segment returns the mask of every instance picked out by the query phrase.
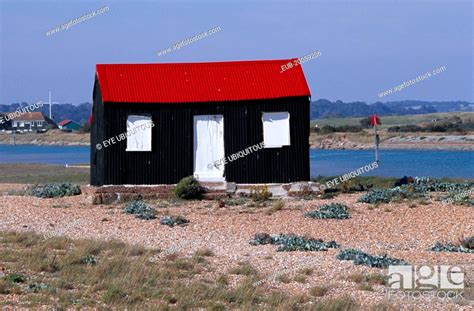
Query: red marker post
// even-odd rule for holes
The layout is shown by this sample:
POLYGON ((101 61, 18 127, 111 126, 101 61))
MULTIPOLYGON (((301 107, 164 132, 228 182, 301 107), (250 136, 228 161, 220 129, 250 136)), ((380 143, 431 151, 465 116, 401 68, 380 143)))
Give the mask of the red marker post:
POLYGON ((378 162, 379 162, 379 147, 380 139, 378 134, 377 133, 377 125, 381 124, 381 123, 378 117, 375 114, 370 116, 370 123, 374 128, 374 134, 375 152, 375 161, 378 162))

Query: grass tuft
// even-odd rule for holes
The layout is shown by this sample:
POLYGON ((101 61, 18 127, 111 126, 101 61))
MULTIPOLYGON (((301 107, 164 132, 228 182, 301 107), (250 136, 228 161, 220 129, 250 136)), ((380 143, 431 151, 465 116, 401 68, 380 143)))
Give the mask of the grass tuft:
POLYGON ((325 285, 316 285, 310 289, 310 295, 317 297, 321 297, 325 295, 330 289, 330 287, 325 285))

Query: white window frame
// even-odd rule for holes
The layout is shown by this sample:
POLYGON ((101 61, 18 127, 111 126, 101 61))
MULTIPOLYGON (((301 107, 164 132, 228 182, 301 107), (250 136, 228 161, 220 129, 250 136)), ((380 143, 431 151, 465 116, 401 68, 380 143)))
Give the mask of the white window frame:
POLYGON ((137 115, 133 114, 127 116, 126 124, 127 130, 126 137, 127 143, 126 152, 148 152, 152 151, 152 127, 154 126, 151 115, 137 115), (137 146, 135 139, 148 139, 148 143, 144 144, 140 147, 137 146), (142 127, 145 126, 145 129, 142 127))
POLYGON ((264 143, 264 148, 280 148, 291 145, 290 138, 290 113, 287 111, 282 111, 278 112, 262 112, 262 120, 264 143), (281 117, 282 113, 286 115, 286 118, 276 121, 272 121, 271 122, 272 117, 281 117), (275 126, 279 126, 278 131, 275 130, 275 126), (279 124, 272 124, 273 122, 277 122, 279 124))

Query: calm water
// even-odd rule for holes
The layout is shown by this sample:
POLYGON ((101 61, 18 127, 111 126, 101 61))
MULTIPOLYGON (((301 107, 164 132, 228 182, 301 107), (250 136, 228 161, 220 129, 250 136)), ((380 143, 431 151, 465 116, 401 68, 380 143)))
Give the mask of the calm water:
POLYGON ((69 164, 88 164, 90 161, 90 150, 89 146, 47 146, 25 145, 18 145, 14 146, 10 145, 0 145, 0 163, 31 163, 54 164, 58 164, 62 165, 69 164))
MULTIPOLYGON (((371 176, 389 176, 393 177, 412 176, 451 177, 474 178, 474 152, 458 151, 435 151, 413 150, 381 150, 379 167, 375 170, 364 174, 371 176)), ((89 163, 89 146, 42 146, 20 145, 14 147, 9 145, 0 145, 0 163, 38 163, 63 165, 68 164, 82 164, 89 163)), ((331 176, 342 175, 373 162, 375 152, 363 150, 310 150, 311 176, 331 176)))
MULTIPOLYGON (((447 177, 474 178, 474 152, 462 151, 438 151, 416 150, 380 150, 380 157, 379 168, 364 174, 368 176, 381 176, 392 177, 415 176, 429 176, 438 178, 447 177)), ((333 176, 345 174, 353 170, 366 165, 374 161, 374 150, 310 150, 311 176, 333 176)))

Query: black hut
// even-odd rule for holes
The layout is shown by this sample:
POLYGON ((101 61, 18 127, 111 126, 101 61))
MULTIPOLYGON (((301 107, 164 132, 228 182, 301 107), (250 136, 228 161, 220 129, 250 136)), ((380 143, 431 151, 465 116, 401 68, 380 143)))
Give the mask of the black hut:
POLYGON ((96 66, 91 129, 91 185, 125 185, 176 184, 181 178, 191 175, 202 181, 223 181, 241 183, 283 183, 309 180, 309 111, 310 93, 301 66, 281 71, 282 65, 295 60, 284 60, 195 63, 143 64, 100 64, 96 66))

